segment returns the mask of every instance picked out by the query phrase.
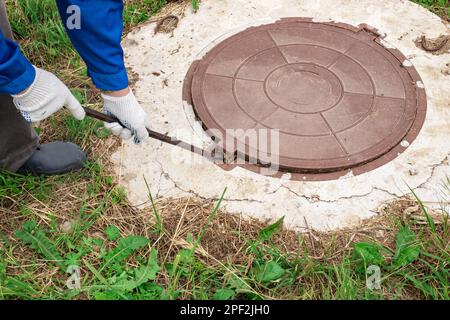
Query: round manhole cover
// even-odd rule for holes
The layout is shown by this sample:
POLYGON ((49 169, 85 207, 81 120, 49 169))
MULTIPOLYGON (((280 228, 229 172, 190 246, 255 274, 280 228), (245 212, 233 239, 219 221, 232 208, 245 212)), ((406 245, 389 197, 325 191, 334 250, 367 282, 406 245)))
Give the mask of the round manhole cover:
MULTIPOLYGON (((358 174, 375 168, 393 159, 408 146, 417 135, 424 121, 426 109, 425 93, 420 77, 410 63, 398 50, 382 45, 384 41, 376 31, 365 25, 357 27, 339 23, 316 23, 309 19, 288 18, 269 25, 253 27, 232 36, 217 45, 191 67, 185 82, 185 97, 193 104, 195 112, 206 128, 220 130, 225 135, 227 130, 278 129, 279 144, 277 159, 281 171, 294 173, 299 179, 329 179, 345 175, 351 170, 353 174, 358 174)), ((258 148, 250 145, 247 150, 258 148)))

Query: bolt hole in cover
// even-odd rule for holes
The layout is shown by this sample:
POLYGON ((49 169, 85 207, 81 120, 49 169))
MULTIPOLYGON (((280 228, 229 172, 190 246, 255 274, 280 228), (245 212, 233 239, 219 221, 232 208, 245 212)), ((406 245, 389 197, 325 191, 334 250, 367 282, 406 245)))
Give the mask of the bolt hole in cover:
MULTIPOLYGON (((250 28, 234 35, 216 45, 199 61, 193 62, 184 82, 184 99, 193 105, 196 115, 206 129, 217 129, 225 136, 227 129, 255 129, 266 128, 279 130, 278 176, 291 172, 291 178, 298 180, 327 180, 367 172, 389 162, 406 149, 416 137, 424 122, 426 111, 426 98, 420 76, 401 52, 389 46, 383 46, 383 37, 374 29, 366 25, 357 27, 341 23, 317 23, 308 18, 285 18, 274 23, 250 28)), ((243 164, 247 169, 259 172, 262 168, 257 165, 243 164)), ((227 170, 234 165, 223 165, 227 170)), ((248 146, 247 152, 254 146, 248 146)))

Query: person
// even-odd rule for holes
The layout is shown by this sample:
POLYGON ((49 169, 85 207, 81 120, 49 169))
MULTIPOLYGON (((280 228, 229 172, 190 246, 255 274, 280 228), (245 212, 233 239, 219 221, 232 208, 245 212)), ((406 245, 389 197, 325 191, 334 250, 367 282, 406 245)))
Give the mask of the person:
MULTIPOLYGON (((29 123, 44 120, 62 108, 66 107, 76 119, 81 120, 85 117, 84 109, 66 86, 54 74, 32 65, 22 53, 18 44, 14 42, 6 11, 4 0, 0 0, 0 169, 25 174, 43 175, 60 174, 80 170, 86 160, 86 154, 74 143, 58 141, 42 144, 29 123)), ((140 143, 149 137, 146 128, 149 124, 149 117, 140 105, 129 87, 121 40, 123 25, 123 0, 84 1, 80 0, 56 0, 58 9, 67 33, 73 45, 87 65, 88 74, 97 88, 101 90, 104 112, 114 115, 125 127, 118 123, 104 124, 112 133, 124 139, 133 137, 135 142, 140 143), (78 26, 68 25, 74 18, 78 19, 78 26)))

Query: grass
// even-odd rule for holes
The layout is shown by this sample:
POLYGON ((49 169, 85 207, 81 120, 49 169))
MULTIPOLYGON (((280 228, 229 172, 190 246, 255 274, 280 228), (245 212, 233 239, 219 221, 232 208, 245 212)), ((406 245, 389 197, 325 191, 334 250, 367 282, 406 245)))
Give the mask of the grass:
MULTIPOLYGON (((388 205, 380 216, 355 229, 329 233, 321 233, 310 230, 302 235, 282 229, 282 219, 270 225, 225 214, 220 209, 220 200, 216 202, 194 198, 162 201, 149 195, 150 209, 139 210, 129 205, 124 190, 117 185, 109 160, 111 153, 119 144, 103 130, 100 123, 89 119, 75 121, 66 113, 61 113, 37 127, 43 140, 68 139, 81 145, 88 153, 91 160, 80 173, 54 177, 31 177, 0 172, 0 299, 7 299, 445 299, 449 299, 449 233, 448 222, 422 204, 418 198, 405 198, 388 205), (381 278, 380 287, 369 289, 367 284, 379 270, 381 278)), ((8 6, 16 36, 27 56, 36 64, 57 73, 72 89, 79 100, 90 107, 99 108, 98 94, 85 75, 85 67, 73 50, 61 27, 53 0, 9 0, 8 6)), ((125 30, 145 21, 165 5, 165 0, 128 0, 124 14, 125 30)), ((442 199, 448 203, 450 196, 450 181, 445 181, 442 199)))
POLYGON ((444 19, 445 19, 450 22, 450 2, 447 0, 413 0, 413 2, 415 2, 425 7, 431 11, 435 13, 444 19))
MULTIPOLYGON (((156 203, 158 215, 152 210, 138 211, 127 205, 123 192, 108 181, 98 164, 90 164, 83 173, 92 188, 82 188, 75 176, 71 186, 64 180, 64 186, 70 189, 79 188, 84 193, 75 210, 66 207, 67 198, 63 198, 55 181, 49 184, 50 190, 37 188, 38 180, 14 199, 5 199, 1 209, 0 296, 6 299, 292 299, 449 299, 449 241, 448 222, 429 217, 427 224, 420 224, 410 215, 405 215, 406 208, 419 207, 415 214, 425 218, 428 213, 427 208, 418 206, 418 200, 406 199, 388 206, 382 216, 357 229, 325 234, 312 231, 301 235, 282 229, 282 220, 268 226, 255 221, 241 221, 239 217, 223 214, 219 209, 221 199, 216 203, 187 199, 156 203), (369 289, 365 283, 371 274, 365 272, 370 265, 380 269, 381 283, 379 288, 369 289), (66 285, 70 275, 66 271, 74 266, 81 269, 80 287, 69 289, 66 285)), ((15 175, 5 174, 7 183, 1 183, 1 192, 9 194, 18 187, 13 184, 25 182, 15 175)))

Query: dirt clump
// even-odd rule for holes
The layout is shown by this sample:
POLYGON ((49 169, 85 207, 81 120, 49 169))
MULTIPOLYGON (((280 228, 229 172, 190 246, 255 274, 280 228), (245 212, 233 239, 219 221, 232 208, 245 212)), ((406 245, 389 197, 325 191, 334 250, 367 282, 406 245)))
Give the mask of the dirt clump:
POLYGON ((165 33, 170 33, 174 31, 178 25, 179 19, 177 16, 173 15, 168 15, 160 20, 157 24, 155 28, 155 34, 160 32, 165 33))
POLYGON ((450 35, 440 35, 439 37, 435 38, 428 38, 424 35, 422 35, 422 36, 416 39, 415 42, 416 46, 422 49, 435 55, 439 55, 443 54, 448 53, 450 52, 450 35))

